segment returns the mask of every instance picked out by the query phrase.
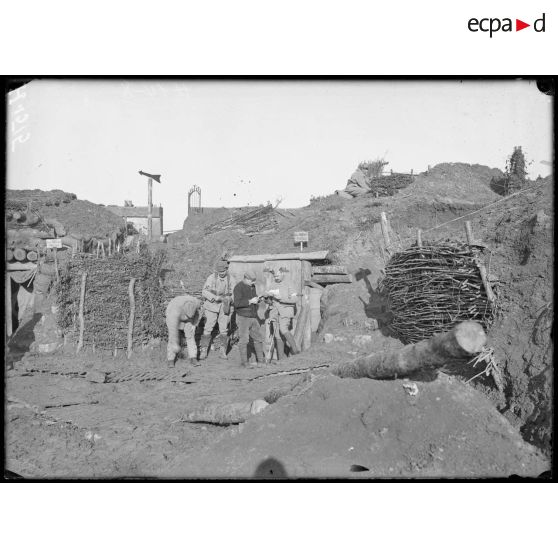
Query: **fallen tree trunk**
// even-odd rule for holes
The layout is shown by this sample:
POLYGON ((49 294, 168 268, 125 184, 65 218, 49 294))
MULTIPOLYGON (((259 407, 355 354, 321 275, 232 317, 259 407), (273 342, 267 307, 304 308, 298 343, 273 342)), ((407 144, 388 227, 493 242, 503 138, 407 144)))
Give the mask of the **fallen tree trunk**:
POLYGON ((183 422, 200 423, 210 423, 225 426, 244 422, 253 415, 257 414, 263 410, 269 404, 263 400, 255 400, 253 401, 225 404, 210 404, 186 413, 180 420, 183 422))
POLYGON ((400 376, 408 376, 416 372, 436 368, 453 360, 469 358, 481 351, 486 341, 486 335, 482 327, 478 322, 466 321, 456 325, 451 331, 439 334, 429 339, 412 344, 395 351, 388 351, 359 358, 336 367, 331 372, 335 375, 344 378, 392 378, 400 376))

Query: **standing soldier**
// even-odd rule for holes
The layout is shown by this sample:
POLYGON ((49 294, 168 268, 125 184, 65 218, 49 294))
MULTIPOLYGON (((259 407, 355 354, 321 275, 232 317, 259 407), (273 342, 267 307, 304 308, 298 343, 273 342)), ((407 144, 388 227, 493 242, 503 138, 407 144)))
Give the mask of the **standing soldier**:
POLYGON ((285 357, 283 336, 292 354, 297 354, 300 352, 291 331, 292 321, 295 315, 296 304, 297 300, 297 293, 293 292, 290 287, 283 282, 285 269, 281 267, 277 270, 273 270, 274 282, 273 288, 266 293, 273 302, 270 306, 268 316, 273 328, 274 337, 277 349, 277 354, 278 360, 285 357))
POLYGON ((263 342, 263 338, 261 330, 261 325, 257 313, 257 305, 259 301, 255 286, 256 276, 253 272, 248 271, 244 273, 244 278, 234 288, 234 303, 236 315, 236 321, 239 331, 239 341, 238 345, 240 355, 241 367, 249 367, 248 360, 248 344, 251 337, 256 355, 258 366, 264 365, 263 342))
POLYGON ((202 294, 204 301, 203 305, 205 317, 205 324, 202 338, 200 342, 200 360, 207 357, 213 329, 217 322, 219 331, 219 336, 220 358, 227 359, 226 351, 228 339, 227 332, 229 323, 232 292, 231 291, 230 278, 228 274, 228 265, 226 261, 220 261, 216 267, 216 271, 208 277, 203 287, 202 294))
POLYGON ((172 299, 167 306, 166 311, 166 322, 168 330, 167 359, 167 363, 169 367, 174 367, 176 357, 181 351, 180 331, 183 330, 186 341, 190 364, 193 366, 199 366, 197 359, 197 346, 195 340, 195 330, 201 316, 201 302, 197 299, 189 295, 181 295, 172 299))

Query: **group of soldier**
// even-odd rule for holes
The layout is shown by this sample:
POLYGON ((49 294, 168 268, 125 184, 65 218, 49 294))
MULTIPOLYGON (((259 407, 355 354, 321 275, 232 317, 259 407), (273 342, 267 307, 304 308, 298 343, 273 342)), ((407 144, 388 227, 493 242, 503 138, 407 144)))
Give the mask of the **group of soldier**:
POLYGON ((238 343, 241 367, 262 366, 269 363, 271 351, 264 355, 264 330, 270 333, 269 343, 271 347, 276 349, 277 359, 285 358, 285 343, 292 355, 299 351, 291 330, 293 320, 296 310, 297 295, 284 281, 286 269, 282 268, 270 270, 273 275, 273 287, 259 295, 256 290, 256 275, 250 271, 245 272, 243 279, 232 288, 227 261, 219 261, 215 270, 207 279, 202 290, 202 300, 190 295, 177 296, 170 301, 166 310, 166 322, 168 330, 167 361, 169 367, 174 367, 177 356, 181 353, 181 331, 185 338, 189 361, 192 366, 200 366, 200 361, 206 360, 213 340, 213 346, 219 349, 219 357, 226 360, 230 334, 235 325, 238 330, 238 343), (205 320, 199 346, 196 341, 196 331, 203 317, 205 320), (251 340, 256 357, 256 364, 250 364, 248 353, 251 340), (218 335, 213 339, 213 334, 216 324, 218 328, 218 335))

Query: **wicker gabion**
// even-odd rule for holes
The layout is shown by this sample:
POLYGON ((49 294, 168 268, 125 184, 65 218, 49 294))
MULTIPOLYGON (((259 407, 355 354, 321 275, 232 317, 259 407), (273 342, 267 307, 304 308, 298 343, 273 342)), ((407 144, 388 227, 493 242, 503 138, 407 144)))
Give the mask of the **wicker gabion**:
POLYGON ((128 323, 130 314, 129 285, 132 278, 136 279, 134 290, 135 302, 135 314, 133 332, 133 345, 138 346, 146 343, 155 338, 166 338, 165 313, 165 303, 159 281, 159 276, 164 256, 145 251, 139 254, 133 253, 119 254, 103 259, 97 259, 94 255, 80 254, 69 260, 62 270, 60 279, 55 288, 58 307, 58 326, 66 333, 77 334, 81 281, 82 273, 87 271, 84 311, 84 345, 110 350, 127 348, 128 323))
POLYGON ((494 320, 495 306, 488 298, 479 269, 483 248, 479 246, 445 242, 420 246, 414 246, 392 256, 386 266, 385 275, 379 286, 380 292, 388 299, 391 317, 388 327, 392 334, 406 343, 414 343, 431 337, 435 334, 448 331, 454 324, 467 320, 479 321, 487 331, 494 320))

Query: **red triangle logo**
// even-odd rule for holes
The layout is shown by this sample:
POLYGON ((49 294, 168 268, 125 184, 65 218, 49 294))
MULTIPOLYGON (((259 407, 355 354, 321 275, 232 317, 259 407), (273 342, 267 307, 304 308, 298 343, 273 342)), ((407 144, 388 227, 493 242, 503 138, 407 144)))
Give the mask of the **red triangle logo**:
POLYGON ((526 28, 530 26, 530 24, 524 22, 518 19, 516 19, 516 31, 519 31, 526 28))

